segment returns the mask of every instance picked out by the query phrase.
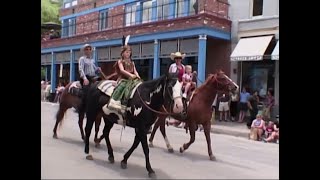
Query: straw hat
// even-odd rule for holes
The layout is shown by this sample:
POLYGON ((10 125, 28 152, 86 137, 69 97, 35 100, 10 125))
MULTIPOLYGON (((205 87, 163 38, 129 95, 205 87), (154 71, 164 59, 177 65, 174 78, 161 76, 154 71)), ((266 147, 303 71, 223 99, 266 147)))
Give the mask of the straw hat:
POLYGON ((171 59, 172 60, 173 60, 178 57, 182 58, 183 60, 185 58, 185 54, 181 54, 181 52, 174 52, 176 53, 171 53, 170 57, 171 59))

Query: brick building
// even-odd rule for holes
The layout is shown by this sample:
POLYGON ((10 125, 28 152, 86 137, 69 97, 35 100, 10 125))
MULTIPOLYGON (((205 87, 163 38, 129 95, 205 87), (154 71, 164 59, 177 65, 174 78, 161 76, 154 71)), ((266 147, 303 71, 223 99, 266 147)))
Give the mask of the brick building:
POLYGON ((120 58, 121 43, 122 36, 131 35, 129 43, 133 50, 133 57, 139 73, 144 80, 156 78, 167 71, 168 66, 172 63, 170 57, 170 53, 177 51, 186 52, 186 57, 183 63, 192 65, 194 70, 198 72, 199 83, 203 82, 208 74, 213 72, 218 68, 222 68, 229 76, 230 70, 231 36, 231 22, 228 16, 229 5, 227 0, 65 0, 63 6, 60 10, 60 18, 62 22, 61 38, 43 41, 41 43, 41 64, 46 70, 46 78, 51 81, 53 93, 58 81, 70 82, 75 80, 79 77, 78 70, 78 60, 81 55, 80 49, 83 44, 89 43, 94 47, 93 56, 106 75, 111 73, 113 63, 120 58))

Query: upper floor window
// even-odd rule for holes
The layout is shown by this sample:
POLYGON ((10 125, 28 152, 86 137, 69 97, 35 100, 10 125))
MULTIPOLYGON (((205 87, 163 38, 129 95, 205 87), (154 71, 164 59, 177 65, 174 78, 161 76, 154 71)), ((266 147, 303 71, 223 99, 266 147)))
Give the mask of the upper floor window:
POLYGON ((152 17, 152 1, 151 0, 143 2, 142 7, 143 8, 142 15, 142 21, 143 23, 150 22, 152 17))
POLYGON ((68 8, 72 6, 76 6, 78 1, 76 0, 63 0, 63 6, 64 8, 68 8))
POLYGON ((169 0, 157 0, 157 4, 158 20, 168 19, 169 15, 169 9, 170 3, 169 5, 169 0))
POLYGON ((76 18, 69 18, 71 19, 67 19, 63 20, 62 25, 62 37, 68 37, 72 36, 76 34, 76 18))
POLYGON ((125 10, 125 26, 135 25, 136 23, 136 18, 137 4, 135 3, 130 3, 132 4, 127 4, 125 10))
POLYGON ((198 0, 189 0, 189 13, 190 15, 197 14, 198 14, 198 0))
POLYGON ((188 4, 187 3, 185 0, 176 0, 175 7, 175 17, 182 17, 187 15, 187 8, 186 8, 188 4))
POLYGON ((253 0, 253 9, 252 16, 261 16, 263 13, 263 0, 253 0))
POLYGON ((107 28, 108 26, 108 11, 106 10, 102 10, 101 12, 100 10, 99 17, 99 30, 102 30, 107 28))

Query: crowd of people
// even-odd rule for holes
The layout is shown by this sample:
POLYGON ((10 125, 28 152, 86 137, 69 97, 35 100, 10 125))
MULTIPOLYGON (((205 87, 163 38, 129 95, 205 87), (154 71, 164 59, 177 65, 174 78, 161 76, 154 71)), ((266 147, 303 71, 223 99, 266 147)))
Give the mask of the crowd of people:
MULTIPOLYGON (((273 94, 273 90, 269 89, 266 97, 260 97, 258 91, 249 92, 245 86, 240 93, 238 89, 230 89, 230 93, 218 93, 216 99, 212 105, 214 114, 217 109, 219 113, 219 121, 230 121, 242 123, 246 120, 248 129, 250 129, 250 139, 259 140, 263 140, 266 142, 270 142, 279 138, 279 128, 278 123, 274 123, 271 118, 271 115, 275 101, 273 94), (266 134, 265 139, 263 139, 263 134, 266 134), (248 119, 246 118, 247 114, 250 114, 248 119)), ((105 107, 124 112, 130 91, 135 85, 142 81, 131 58, 132 54, 131 46, 124 44, 121 53, 121 59, 115 63, 115 69, 118 75, 117 84, 110 101, 105 107)), ((196 87, 196 71, 192 72, 192 65, 184 65, 182 62, 186 55, 180 52, 174 52, 170 57, 173 62, 170 66, 168 70, 169 73, 177 73, 179 81, 183 84, 182 92, 183 92, 182 96, 187 99, 190 97, 191 93, 196 87)), ((79 60, 79 65, 80 81, 83 91, 83 97, 85 97, 87 88, 93 81, 93 79, 101 70, 101 68, 96 66, 93 58, 92 57, 92 46, 89 44, 85 44, 82 48, 83 55, 79 60)), ((41 81, 41 100, 48 101, 50 94, 51 86, 50 82, 41 81)), ((65 85, 60 82, 56 88, 54 102, 59 102, 65 85)), ((183 127, 185 123, 172 119, 167 122, 168 125, 173 125, 177 127, 183 127)), ((83 98, 83 107, 85 103, 85 98, 83 98)))

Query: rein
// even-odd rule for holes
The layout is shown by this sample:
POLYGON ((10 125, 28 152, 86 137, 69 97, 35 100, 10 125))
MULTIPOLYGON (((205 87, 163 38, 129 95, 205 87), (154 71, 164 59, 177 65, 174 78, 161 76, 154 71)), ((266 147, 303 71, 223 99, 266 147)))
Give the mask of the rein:
POLYGON ((179 115, 183 115, 183 113, 169 113, 164 106, 163 104, 162 106, 166 112, 163 112, 155 110, 148 105, 142 98, 140 94, 139 88, 137 88, 138 95, 140 99, 144 105, 145 106, 151 111, 157 114, 169 116, 173 116, 171 115, 175 116, 179 115))

